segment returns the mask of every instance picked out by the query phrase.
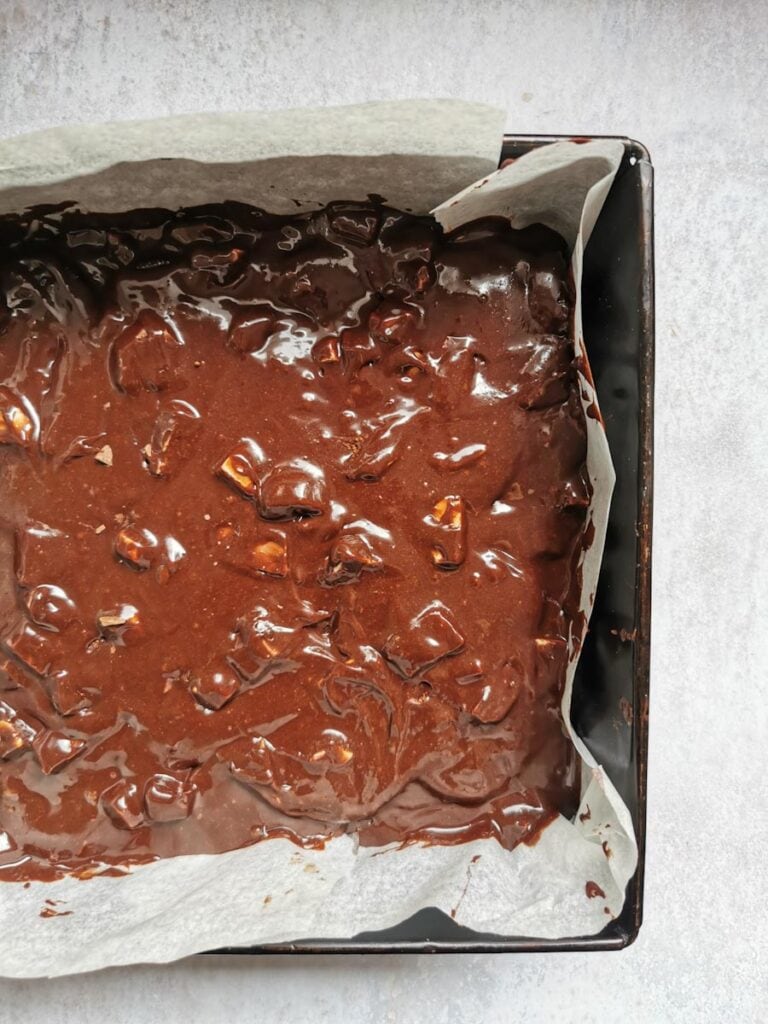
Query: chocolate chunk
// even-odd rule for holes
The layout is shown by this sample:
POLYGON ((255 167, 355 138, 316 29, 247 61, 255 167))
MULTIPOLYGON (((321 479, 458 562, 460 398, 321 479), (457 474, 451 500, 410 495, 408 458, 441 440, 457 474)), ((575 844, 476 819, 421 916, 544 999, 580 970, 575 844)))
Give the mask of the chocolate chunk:
POLYGON ((379 243, 387 254, 392 257, 391 279, 385 290, 418 296, 422 294, 437 280, 433 259, 437 233, 434 222, 424 219, 407 223, 393 219, 387 219, 379 235, 379 243))
POLYGON ((372 572, 380 570, 384 564, 383 558, 377 553, 370 539, 361 533, 347 533, 338 538, 332 546, 326 567, 321 576, 321 582, 326 586, 334 586, 357 581, 363 572, 372 572))
POLYGON ((237 443, 217 467, 217 474, 246 497, 251 498, 257 497, 259 493, 259 478, 265 459, 264 454, 256 442, 248 438, 244 438, 237 443))
POLYGON ((160 549, 157 537, 149 530, 129 525, 120 529, 116 535, 114 545, 117 556, 124 562, 139 570, 147 570, 157 563, 160 557, 160 549))
POLYGON ((3 701, 0 701, 0 759, 6 759, 29 748, 35 740, 36 732, 35 728, 31 725, 9 705, 3 701))
POLYGON ((170 774, 156 773, 149 779, 144 789, 144 805, 147 817, 154 822, 172 822, 184 820, 191 814, 196 794, 196 787, 185 779, 170 774))
POLYGON ((244 536, 239 528, 230 523, 221 523, 217 528, 217 545, 221 551, 221 560, 225 565, 242 573, 256 577, 263 575, 284 578, 288 575, 289 567, 287 538, 285 532, 276 528, 261 527, 249 529, 244 536))
POLYGON ((342 329, 339 335, 339 346, 344 370, 350 379, 355 380, 363 369, 374 365, 379 362, 382 356, 382 350, 381 346, 365 327, 354 326, 342 329))
POLYGON ((32 745, 42 770, 47 776, 56 771, 79 755, 86 748, 86 741, 80 738, 70 736, 62 732, 54 730, 42 730, 35 738, 32 745))
POLYGON ((51 584, 40 584, 29 591, 26 596, 26 603, 29 615, 33 622, 45 629, 57 633, 65 629, 76 620, 76 611, 75 604, 61 587, 51 584))
POLYGON ((341 343, 339 337, 335 335, 329 335, 318 340, 313 347, 312 354, 314 360, 323 366, 338 364, 341 362, 341 343))
POLYGON ((20 752, 28 745, 26 739, 14 722, 5 720, 0 716, 0 758, 7 758, 16 753, 20 752))
POLYGON ((382 653, 393 668, 404 678, 409 679, 428 669, 442 659, 459 652, 466 643, 449 610, 442 602, 434 600, 408 623, 407 628, 389 637, 384 646, 382 653))
POLYGON ((329 222, 331 229, 345 240, 354 244, 369 245, 376 239, 379 223, 379 214, 377 208, 367 207, 356 207, 350 204, 333 204, 328 211, 329 222))
POLYGON ((430 531, 432 542, 430 551, 433 564, 438 568, 445 570, 454 570, 463 564, 466 556, 467 538, 467 512, 464 501, 460 496, 447 496, 437 501, 432 511, 424 520, 430 531))
POLYGON ((24 400, 7 386, 0 385, 0 444, 15 445, 24 448, 28 447, 39 437, 39 427, 30 410, 27 409, 24 400))
POLYGON ((46 630, 42 632, 26 621, 21 621, 16 623, 7 636, 3 637, 2 642, 3 647, 36 675, 45 676, 50 667, 52 655, 50 641, 50 633, 46 630))
POLYGON ((280 329, 279 324, 279 318, 275 310, 267 304, 258 306, 252 306, 237 312, 233 315, 228 335, 228 345, 236 351, 244 355, 257 352, 262 349, 271 335, 280 329))
POLYGON ((155 423, 147 457, 149 468, 153 475, 161 477, 170 476, 194 453, 196 440, 199 436, 203 426, 200 414, 196 408, 186 401, 175 399, 162 408, 155 423))
POLYGON ((509 659, 498 669, 482 676, 480 683, 482 688, 479 698, 471 708, 471 717, 484 724, 490 724, 500 722, 509 715, 525 685, 525 671, 519 660, 509 659))
POLYGON ((417 344, 407 343, 391 349, 385 361, 386 368, 398 377, 402 383, 412 384, 423 376, 432 372, 430 361, 424 351, 417 344))
POLYGON ((265 518, 278 520, 297 519, 322 515, 326 510, 327 503, 325 477, 322 469, 305 459, 295 459, 290 462, 279 465, 270 470, 261 480, 260 511, 265 518))
POLYGON ((293 647, 296 639, 296 627, 279 623, 272 620, 266 615, 266 609, 260 608, 255 618, 243 621, 240 626, 240 634, 251 651, 266 662, 272 659, 283 657, 289 653, 293 647))
POLYGON ((65 669, 59 669, 48 676, 45 681, 45 685, 50 697, 53 708, 63 717, 68 717, 88 710, 93 706, 95 694, 94 688, 83 686, 65 669))
POLYGON ((97 625, 101 636, 107 643, 117 646, 126 646, 136 644, 143 636, 144 632, 138 608, 130 604, 123 604, 101 612, 97 615, 97 625))
POLYGON ((230 702, 240 690, 240 681, 237 676, 225 663, 220 666, 210 666, 193 676, 190 683, 190 691, 198 703, 207 709, 215 711, 220 709, 230 702))
POLYGON ((400 343, 404 344, 414 341, 418 319, 416 310, 408 307, 385 303, 376 308, 370 313, 368 321, 368 329, 372 338, 378 342, 400 343))
POLYGON ((145 824, 141 791, 138 784, 127 779, 121 779, 103 792, 101 798, 101 806, 112 821, 119 829, 134 830, 145 824))
POLYGON ((288 575, 288 556, 285 535, 276 532, 269 536, 263 536, 251 545, 249 551, 248 567, 255 572, 282 578, 288 575))
POLYGON ((177 364, 179 359, 179 343, 167 324, 155 313, 145 309, 134 322, 123 329, 117 340, 113 342, 110 354, 110 368, 114 385, 119 390, 131 395, 136 395, 143 391, 163 391, 178 382, 177 364))
POLYGON ((24 668, 10 657, 3 657, 0 652, 0 691, 11 691, 25 688, 30 683, 24 668))

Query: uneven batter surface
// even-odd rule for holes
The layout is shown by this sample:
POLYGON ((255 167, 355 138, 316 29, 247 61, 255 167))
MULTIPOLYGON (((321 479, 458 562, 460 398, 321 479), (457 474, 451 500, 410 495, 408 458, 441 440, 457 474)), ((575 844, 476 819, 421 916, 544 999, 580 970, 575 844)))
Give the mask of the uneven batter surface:
POLYGON ((349 830, 369 844, 418 839, 444 843, 494 835, 507 846, 532 839, 556 812, 574 810, 576 762, 559 713, 570 630, 578 613, 578 563, 589 499, 584 421, 575 379, 567 253, 560 238, 542 227, 516 231, 500 220, 478 221, 448 236, 431 220, 371 204, 336 204, 318 213, 278 218, 238 204, 104 216, 42 208, 0 226, 0 879, 44 878, 177 854, 228 850, 277 834, 313 844, 349 830))

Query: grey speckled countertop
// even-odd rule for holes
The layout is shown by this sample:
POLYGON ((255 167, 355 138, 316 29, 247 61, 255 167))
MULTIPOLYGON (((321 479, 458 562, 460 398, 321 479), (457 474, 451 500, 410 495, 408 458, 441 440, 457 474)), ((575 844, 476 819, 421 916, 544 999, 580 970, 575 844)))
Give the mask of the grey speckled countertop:
POLYGON ((763 2, 585 0, 446 2, 323 0, 113 0, 2 0, 0 15, 0 137, 67 122, 149 117, 189 111, 311 105, 425 95, 465 97, 506 105, 510 131, 540 133, 608 133, 635 136, 649 147, 656 169, 657 349, 654 605, 646 920, 636 944, 622 953, 512 956, 195 959, 167 967, 139 967, 50 982, 0 982, 0 1021, 101 1023, 292 1021, 410 1022, 611 1021, 633 1024, 763 1022, 768 979, 766 760, 768 741, 768 562, 765 554, 768 478, 765 408, 768 401, 768 289, 765 282, 768 199, 766 128, 768 6, 763 2))

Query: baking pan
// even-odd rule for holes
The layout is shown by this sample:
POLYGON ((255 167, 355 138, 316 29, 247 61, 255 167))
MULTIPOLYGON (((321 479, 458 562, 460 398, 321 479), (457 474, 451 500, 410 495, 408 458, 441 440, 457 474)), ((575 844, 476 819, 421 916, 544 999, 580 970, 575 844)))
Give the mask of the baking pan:
MULTIPOLYGON (((575 676, 572 711, 575 728, 610 776, 631 813, 639 848, 638 867, 628 886, 623 911, 597 935, 554 940, 480 933, 459 926, 437 909, 425 909, 394 928, 337 939, 301 939, 294 942, 215 951, 236 954, 275 953, 526 952, 621 949, 634 941, 642 922, 645 843, 651 592, 654 314, 653 271, 653 171, 648 152, 641 144, 621 137, 625 151, 615 179, 586 250, 583 275, 583 329, 616 472, 616 484, 610 512, 605 549, 590 627, 575 676)), ((552 142, 567 140, 566 136, 506 136, 503 141, 500 163, 552 142)), ((599 137, 580 137, 572 141, 585 142, 599 137)))

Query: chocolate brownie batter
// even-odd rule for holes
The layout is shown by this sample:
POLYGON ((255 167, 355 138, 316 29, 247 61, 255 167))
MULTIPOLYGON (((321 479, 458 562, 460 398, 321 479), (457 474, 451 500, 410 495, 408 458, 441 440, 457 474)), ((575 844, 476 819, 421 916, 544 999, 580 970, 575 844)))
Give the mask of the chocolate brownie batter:
POLYGON ((558 812, 573 813, 576 795, 575 759, 560 713, 569 633, 578 617, 579 573, 590 488, 585 468, 586 434, 575 374, 567 251, 559 236, 539 226, 518 231, 493 218, 446 235, 433 219, 400 213, 373 201, 284 218, 234 203, 171 212, 152 210, 105 216, 48 206, 0 222, 0 880, 91 874, 158 857, 230 850, 276 835, 312 845, 349 831, 366 844, 412 841, 451 843, 491 835, 508 847, 532 839, 558 812))

